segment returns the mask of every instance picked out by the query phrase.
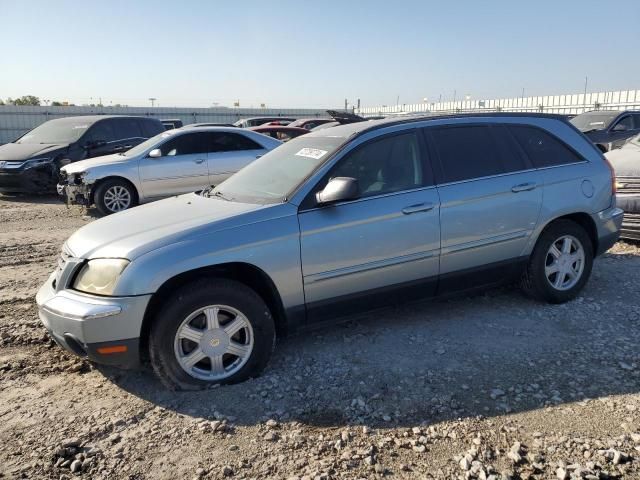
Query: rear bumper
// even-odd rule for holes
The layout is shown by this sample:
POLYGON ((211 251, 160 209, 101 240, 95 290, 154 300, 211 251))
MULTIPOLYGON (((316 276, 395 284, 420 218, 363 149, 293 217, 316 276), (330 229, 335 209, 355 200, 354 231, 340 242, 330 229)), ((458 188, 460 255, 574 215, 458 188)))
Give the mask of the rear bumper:
POLYGON ((56 291, 53 287, 53 274, 38 291, 36 298, 40 320, 56 342, 66 350, 79 356, 87 358, 98 363, 128 368, 136 368, 140 363, 139 340, 142 322, 150 295, 131 297, 99 297, 69 290, 56 291))
POLYGON ((598 246, 596 253, 596 257, 604 253, 614 245, 619 240, 623 219, 623 210, 617 207, 613 207, 593 215, 592 216, 597 228, 598 246))

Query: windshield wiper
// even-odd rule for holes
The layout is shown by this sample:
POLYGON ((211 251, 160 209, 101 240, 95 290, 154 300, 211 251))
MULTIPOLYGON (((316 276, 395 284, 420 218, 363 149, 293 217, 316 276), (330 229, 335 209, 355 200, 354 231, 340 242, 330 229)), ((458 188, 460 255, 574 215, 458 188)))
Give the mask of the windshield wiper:
MULTIPOLYGON (((216 191, 213 195, 227 201, 231 201, 234 199, 224 195, 221 191, 216 191)), ((208 195, 209 197, 211 196, 209 195, 208 195)))

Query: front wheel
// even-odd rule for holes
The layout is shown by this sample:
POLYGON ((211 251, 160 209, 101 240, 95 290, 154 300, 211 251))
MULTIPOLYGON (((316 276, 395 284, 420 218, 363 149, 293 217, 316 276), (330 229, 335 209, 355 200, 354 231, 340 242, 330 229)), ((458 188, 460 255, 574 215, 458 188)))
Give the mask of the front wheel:
POLYGON ((125 210, 136 205, 138 200, 136 190, 128 181, 117 179, 111 179, 100 183, 97 187, 94 194, 94 203, 101 214, 106 215, 125 210))
POLYGON ((152 366, 156 374, 167 387, 178 390, 200 389, 216 384, 236 383, 259 374, 268 362, 275 342, 275 327, 270 311, 260 296, 242 283, 220 279, 193 283, 180 289, 166 301, 151 329, 149 340, 149 349, 152 366))
POLYGON ((522 279, 523 291, 534 298, 551 303, 563 303, 575 298, 587 282, 590 275, 593 263, 593 244, 583 227, 570 220, 559 220, 548 226, 540 236, 532 254, 522 279))

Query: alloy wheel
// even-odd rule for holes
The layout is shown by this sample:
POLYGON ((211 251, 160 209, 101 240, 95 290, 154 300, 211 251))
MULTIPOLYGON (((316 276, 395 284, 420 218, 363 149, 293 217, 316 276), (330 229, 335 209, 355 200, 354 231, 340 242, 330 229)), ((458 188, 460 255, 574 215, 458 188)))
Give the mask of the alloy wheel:
POLYGON ((239 311, 232 307, 224 305, 211 305, 200 308, 187 316, 177 329, 174 342, 174 350, 176 358, 180 366, 186 373, 195 378, 207 381, 219 381, 234 375, 244 366, 250 357, 253 349, 254 341, 253 329, 247 318, 239 311))
POLYGON ((569 235, 563 235, 552 243, 547 253, 545 261, 545 275, 549 283, 554 289, 563 291, 568 290, 575 286, 581 278, 585 265, 585 251, 583 246, 579 240, 573 236, 569 235))
POLYGON ((104 194, 104 203, 108 210, 112 212, 118 212, 127 209, 131 204, 131 194, 127 188, 119 185, 114 185, 106 190, 104 194))

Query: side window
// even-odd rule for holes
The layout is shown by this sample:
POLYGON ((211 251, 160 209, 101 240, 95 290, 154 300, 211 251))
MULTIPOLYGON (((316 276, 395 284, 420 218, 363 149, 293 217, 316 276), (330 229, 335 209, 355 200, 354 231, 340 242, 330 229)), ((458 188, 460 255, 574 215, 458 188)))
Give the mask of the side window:
POLYGON ((640 129, 640 114, 635 114, 633 115, 634 125, 634 129, 640 129))
POLYGON ((358 179, 361 197, 365 197, 416 188, 424 185, 424 178, 417 137, 415 131, 383 138, 369 142, 357 148, 340 161, 331 173, 331 177, 350 177, 358 179))
POLYGON ((500 174, 508 171, 503 158, 503 154, 496 141, 489 126, 455 126, 457 127, 429 128, 434 149, 438 156, 441 168, 441 176, 440 183, 447 183, 500 174))
POLYGON ((208 151, 215 152, 221 152, 264 149, 263 147, 256 142, 241 134, 221 132, 217 133, 213 133, 210 138, 211 145, 208 151))
POLYGON ((180 135, 167 141, 161 146, 162 156, 172 156, 205 153, 208 151, 205 139, 205 135, 194 133, 180 135))
POLYGON ((124 139, 141 138, 143 135, 136 118, 119 118, 111 120, 115 123, 116 135, 117 139, 120 140, 124 139))
POLYGON ((626 130, 630 130, 634 129, 633 120, 631 116, 630 115, 626 115, 615 123, 612 127, 614 129, 619 126, 624 126, 625 131, 626 130))
POLYGON ((540 168, 573 163, 584 161, 581 157, 570 149, 560 141, 542 129, 526 126, 515 125, 508 127, 531 161, 536 168, 540 168))
POLYGON ((90 128, 85 137, 85 141, 94 142, 99 141, 112 142, 116 140, 117 136, 115 131, 114 124, 113 120, 101 120, 96 123, 90 128))
POLYGON ((150 138, 156 135, 165 131, 165 127, 160 123, 150 119, 140 118, 142 119, 138 119, 139 125, 142 130, 143 136, 146 138, 150 138))

